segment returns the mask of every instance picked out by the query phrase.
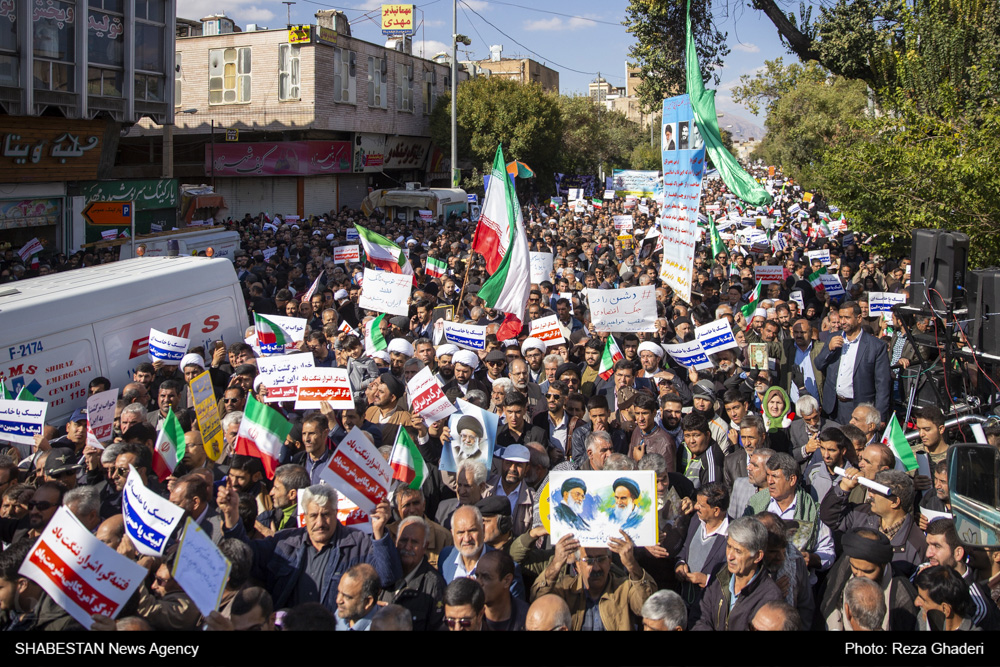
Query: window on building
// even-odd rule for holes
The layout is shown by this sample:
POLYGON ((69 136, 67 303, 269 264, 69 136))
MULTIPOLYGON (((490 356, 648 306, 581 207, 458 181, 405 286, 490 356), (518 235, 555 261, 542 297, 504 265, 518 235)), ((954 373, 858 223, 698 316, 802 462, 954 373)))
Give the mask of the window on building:
POLYGON ((356 54, 350 50, 339 48, 334 48, 334 102, 356 104, 356 54))
POLYGON ((182 52, 175 52, 175 82, 174 101, 175 107, 180 107, 182 104, 182 83, 183 79, 182 74, 182 52))
POLYGON ((92 3, 88 16, 88 95, 108 97, 121 97, 123 86, 124 22, 121 9, 109 0, 103 5, 118 11, 98 11, 92 3))
POLYGON ((166 30, 165 23, 165 0, 135 0, 135 100, 155 102, 166 102, 166 71, 164 39, 166 30))
POLYGON ((77 7, 75 2, 63 2, 54 0, 45 7, 44 18, 40 17, 32 22, 33 38, 34 70, 33 74, 36 89, 66 92, 75 92, 74 78, 75 74, 75 23, 77 16, 77 7))
POLYGON ((19 66, 16 7, 15 3, 6 3, 0 2, 0 85, 7 86, 17 86, 19 82, 19 66))
POLYGON ((387 63, 383 58, 368 57, 368 105, 374 107, 387 108, 387 92, 386 88, 387 70, 387 63))
POLYGON ((221 49, 210 49, 209 80, 209 104, 224 104, 247 103, 251 102, 251 47, 232 47, 221 49))
POLYGON ((395 70, 396 78, 395 84, 396 94, 396 107, 397 111, 402 111, 413 112, 413 66, 397 62, 395 70))
POLYGON ((433 72, 425 72, 425 79, 422 86, 422 93, 423 111, 424 115, 429 115, 433 109, 434 99, 434 85, 431 77, 433 72))
POLYGON ((299 45, 285 44, 279 44, 279 99, 283 101, 300 99, 300 59, 299 55, 300 49, 299 45))

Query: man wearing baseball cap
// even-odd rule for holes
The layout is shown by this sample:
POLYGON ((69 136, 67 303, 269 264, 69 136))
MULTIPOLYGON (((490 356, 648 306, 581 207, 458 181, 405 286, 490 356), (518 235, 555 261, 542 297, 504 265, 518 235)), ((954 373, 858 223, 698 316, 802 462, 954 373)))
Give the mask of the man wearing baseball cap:
POLYGON ((508 501, 512 523, 512 536, 516 537, 530 530, 532 525, 534 505, 537 493, 531 486, 524 482, 524 476, 530 461, 530 450, 522 444, 513 444, 506 447, 500 455, 501 461, 501 473, 488 480, 484 497, 503 497, 508 501))

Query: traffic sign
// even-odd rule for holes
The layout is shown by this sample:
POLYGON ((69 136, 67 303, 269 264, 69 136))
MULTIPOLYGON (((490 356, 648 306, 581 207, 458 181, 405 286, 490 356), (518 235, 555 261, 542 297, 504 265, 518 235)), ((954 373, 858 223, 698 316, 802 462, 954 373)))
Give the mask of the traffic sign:
POLYGON ((120 226, 132 226, 133 202, 121 202, 93 201, 83 211, 83 216, 88 223, 95 225, 120 226))

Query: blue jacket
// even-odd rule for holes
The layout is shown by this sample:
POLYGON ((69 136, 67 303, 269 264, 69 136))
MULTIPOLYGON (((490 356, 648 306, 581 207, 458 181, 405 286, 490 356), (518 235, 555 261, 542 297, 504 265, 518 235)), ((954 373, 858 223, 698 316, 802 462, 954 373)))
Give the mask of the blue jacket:
MULTIPOLYGON (((308 537, 305 527, 280 531, 271 537, 249 541, 241 520, 233 529, 225 531, 225 537, 233 537, 248 543, 253 553, 251 576, 260 581, 273 597, 275 610, 289 605, 295 592, 298 580, 305 568, 308 537)), ((320 592, 320 602, 333 613, 337 611, 336 597, 340 578, 350 568, 360 563, 369 563, 378 573, 382 587, 391 587, 395 581, 402 577, 402 569, 396 549, 388 530, 381 540, 373 540, 365 533, 338 523, 332 541, 334 550, 329 559, 320 592)))
MULTIPOLYGON (((887 423, 890 412, 892 392, 892 379, 887 348, 883 342, 862 330, 853 370, 854 404, 865 403, 872 403, 882 416, 883 422, 887 423)), ((827 414, 833 414, 837 405, 836 387, 843 347, 831 351, 828 347, 824 347, 814 360, 814 366, 825 374, 822 395, 822 407, 827 414)))

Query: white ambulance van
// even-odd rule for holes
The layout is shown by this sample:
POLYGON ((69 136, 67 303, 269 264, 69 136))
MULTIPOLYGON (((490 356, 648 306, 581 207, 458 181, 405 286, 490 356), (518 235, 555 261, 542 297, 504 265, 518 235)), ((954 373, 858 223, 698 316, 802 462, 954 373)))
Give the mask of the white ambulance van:
POLYGON ((247 310, 233 264, 229 259, 185 256, 169 257, 142 257, 0 285, 0 376, 10 391, 25 386, 38 398, 48 402, 47 423, 60 426, 76 408, 85 407, 88 382, 99 375, 110 379, 114 388, 121 389, 131 381, 136 365, 150 360, 147 347, 150 328, 190 339, 190 347, 203 346, 210 350, 212 341, 221 340, 227 345, 243 340, 247 322, 247 310))

